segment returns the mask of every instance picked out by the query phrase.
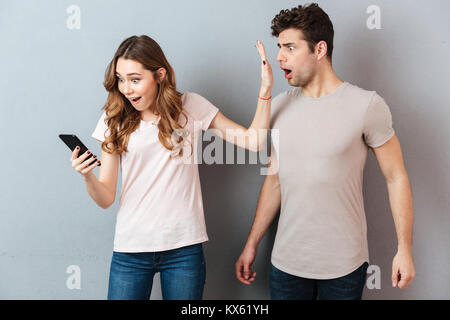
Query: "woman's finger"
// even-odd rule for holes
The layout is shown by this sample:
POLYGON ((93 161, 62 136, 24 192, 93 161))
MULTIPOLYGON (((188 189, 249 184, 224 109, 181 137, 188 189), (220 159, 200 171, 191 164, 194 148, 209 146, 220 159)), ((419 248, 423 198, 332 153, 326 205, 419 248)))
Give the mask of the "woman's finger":
POLYGON ((85 152, 80 156, 79 157, 72 160, 72 165, 73 167, 77 167, 79 165, 92 154, 91 153, 88 149, 86 152, 85 152))
POLYGON ((260 56, 262 60, 262 61, 267 63, 267 60, 265 48, 263 44, 259 39, 257 42, 257 46, 256 46, 260 55, 260 56))
POLYGON ((88 167, 80 171, 81 174, 85 175, 87 174, 97 166, 101 163, 99 162, 101 161, 97 160, 95 162, 88 167))
POLYGON ((260 55, 262 61, 261 66, 261 72, 262 82, 261 84, 267 87, 272 87, 273 85, 273 79, 272 70, 270 64, 267 59, 265 48, 263 44, 259 39, 256 46, 260 55))
POLYGON ((92 158, 87 159, 80 164, 76 167, 76 171, 80 172, 87 167, 93 163, 92 161, 97 161, 97 159, 94 155, 92 158))
POLYGON ((75 160, 78 156, 80 148, 78 146, 73 150, 72 154, 71 161, 75 160))

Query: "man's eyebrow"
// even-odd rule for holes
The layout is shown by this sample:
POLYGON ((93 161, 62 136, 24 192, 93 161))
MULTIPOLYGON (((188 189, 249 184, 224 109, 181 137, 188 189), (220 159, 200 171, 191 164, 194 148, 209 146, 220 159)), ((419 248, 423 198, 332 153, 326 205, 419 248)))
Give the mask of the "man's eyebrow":
POLYGON ((280 49, 282 45, 284 47, 288 47, 296 44, 294 43, 296 42, 290 42, 288 43, 284 43, 280 45, 279 42, 277 45, 280 49))
MULTIPOLYGON (((138 75, 142 75, 142 74, 135 72, 131 73, 128 73, 127 76, 138 75)), ((117 73, 115 74, 120 76, 120 73, 119 72, 115 72, 117 73)))

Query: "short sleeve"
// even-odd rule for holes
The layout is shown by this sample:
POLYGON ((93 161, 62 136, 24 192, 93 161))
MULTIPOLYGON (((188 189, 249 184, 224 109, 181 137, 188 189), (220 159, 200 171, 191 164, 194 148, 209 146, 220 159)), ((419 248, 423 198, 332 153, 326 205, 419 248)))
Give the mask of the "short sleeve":
POLYGON ((195 93, 186 92, 183 96, 183 108, 193 120, 201 123, 201 128, 205 131, 209 128, 210 124, 216 115, 220 110, 209 101, 200 95, 195 93))
POLYGON ((392 124, 392 118, 390 110, 388 106, 382 97, 375 93, 370 102, 365 114, 364 121, 363 133, 365 142, 368 146, 373 148, 378 147, 382 145, 395 135, 395 133, 392 124))
POLYGON ((109 134, 109 130, 107 125, 105 122, 106 114, 104 111, 103 113, 98 121, 97 125, 94 131, 91 136, 96 139, 102 142, 105 140, 105 136, 106 138, 109 134))

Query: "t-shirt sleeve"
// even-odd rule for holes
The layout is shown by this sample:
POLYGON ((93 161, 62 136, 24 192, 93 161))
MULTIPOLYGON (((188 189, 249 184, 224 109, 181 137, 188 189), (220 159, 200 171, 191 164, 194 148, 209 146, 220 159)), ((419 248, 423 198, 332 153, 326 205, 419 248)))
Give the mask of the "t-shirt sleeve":
POLYGON ((183 107, 190 117, 195 121, 200 121, 202 130, 206 131, 208 129, 211 122, 219 111, 220 110, 209 101, 200 95, 195 93, 185 93, 186 96, 184 102, 183 107))
POLYGON ((363 133, 365 142, 368 146, 373 148, 378 147, 382 145, 390 139, 395 133, 392 124, 392 116, 389 108, 382 97, 375 93, 370 102, 365 114, 364 123, 363 133))
POLYGON ((109 130, 107 125, 105 122, 106 114, 104 111, 103 113, 98 121, 97 125, 94 131, 91 136, 96 139, 102 142, 105 140, 105 136, 106 138, 109 134, 109 130))

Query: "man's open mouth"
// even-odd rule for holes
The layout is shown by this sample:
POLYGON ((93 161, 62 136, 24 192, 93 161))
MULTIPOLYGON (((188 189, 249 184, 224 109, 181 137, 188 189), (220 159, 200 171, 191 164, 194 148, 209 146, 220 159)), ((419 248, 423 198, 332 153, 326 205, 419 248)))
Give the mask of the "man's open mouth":
POLYGON ((292 71, 293 70, 283 68, 282 69, 285 73, 285 77, 287 78, 291 75, 292 71))
POLYGON ((284 72, 284 75, 287 76, 291 74, 292 70, 288 69, 286 69, 282 68, 284 72))

